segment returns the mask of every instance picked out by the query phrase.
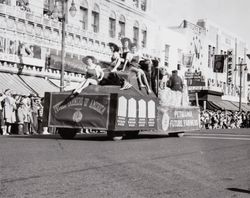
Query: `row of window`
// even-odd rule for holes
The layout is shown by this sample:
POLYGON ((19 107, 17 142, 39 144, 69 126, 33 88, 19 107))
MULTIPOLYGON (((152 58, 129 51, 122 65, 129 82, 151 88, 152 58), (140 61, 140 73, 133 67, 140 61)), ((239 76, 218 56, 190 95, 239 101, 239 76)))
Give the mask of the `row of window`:
MULTIPOLYGON (((147 7, 147 0, 132 0, 132 3, 134 7, 139 8, 144 11, 146 11, 147 7)), ((127 0, 122 0, 124 2, 127 0)))
MULTIPOLYGON (((88 4, 87 0, 82 0, 80 5, 79 12, 79 16, 80 22, 83 30, 87 30, 89 25, 89 21, 91 24, 91 31, 97 33, 99 32, 100 24, 100 10, 99 5, 95 4, 92 10, 90 10, 88 4), (88 18, 91 17, 91 19, 88 18), (90 16, 88 15, 91 14, 90 16)), ((112 38, 122 38, 126 36, 126 20, 124 16, 122 14, 118 20, 118 29, 117 26, 117 21, 116 17, 115 12, 111 12, 110 16, 109 17, 109 27, 108 32, 109 30, 109 36, 112 38)), ((141 31, 141 43, 139 43, 140 32, 139 23, 140 22, 136 21, 135 22, 133 26, 133 42, 139 45, 144 48, 146 47, 147 35, 147 31, 146 27, 143 27, 141 31)), ((48 13, 48 9, 52 13, 51 9, 54 9, 55 3, 59 4, 58 3, 58 2, 54 0, 44 0, 44 13, 48 13)))

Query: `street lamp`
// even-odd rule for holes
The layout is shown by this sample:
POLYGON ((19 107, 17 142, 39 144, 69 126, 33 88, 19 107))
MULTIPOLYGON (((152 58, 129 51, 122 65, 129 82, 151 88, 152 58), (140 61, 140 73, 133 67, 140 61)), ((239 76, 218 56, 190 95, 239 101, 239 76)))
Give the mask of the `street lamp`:
POLYGON ((239 64, 236 64, 235 70, 233 71, 237 71, 237 65, 240 69, 240 85, 239 100, 239 111, 241 111, 241 106, 242 100, 241 96, 242 98, 242 67, 245 66, 244 71, 245 71, 249 70, 247 68, 247 64, 245 63, 243 63, 243 59, 239 58, 239 64))
MULTIPOLYGON (((62 33, 61 50, 61 68, 60 85, 60 91, 61 93, 64 89, 64 73, 65 59, 64 61, 65 53, 65 40, 66 18, 66 14, 65 9, 68 2, 68 0, 61 0, 62 4, 62 11, 61 9, 62 15, 61 14, 62 33)), ((70 15, 73 17, 76 15, 76 11, 77 11, 74 0, 72 0, 70 9, 69 10, 70 15)), ((57 12, 60 12, 56 9, 58 8, 55 8, 57 12)))

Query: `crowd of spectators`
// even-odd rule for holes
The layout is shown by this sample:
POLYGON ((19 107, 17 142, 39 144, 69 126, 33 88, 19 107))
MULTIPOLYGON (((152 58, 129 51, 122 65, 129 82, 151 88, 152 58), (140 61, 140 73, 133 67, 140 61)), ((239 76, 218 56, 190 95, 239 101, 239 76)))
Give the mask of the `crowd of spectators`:
POLYGON ((0 93, 0 117, 1 133, 2 135, 19 134, 21 135, 26 134, 40 134, 44 133, 44 128, 42 127, 43 105, 43 99, 38 97, 31 93, 29 96, 15 94, 11 89, 7 89, 2 93, 0 93))
POLYGON ((209 110, 205 110, 201 111, 200 122, 201 120, 201 128, 204 129, 224 129, 243 128, 249 128, 250 126, 250 112, 228 111, 223 111, 219 110, 215 111, 209 110))

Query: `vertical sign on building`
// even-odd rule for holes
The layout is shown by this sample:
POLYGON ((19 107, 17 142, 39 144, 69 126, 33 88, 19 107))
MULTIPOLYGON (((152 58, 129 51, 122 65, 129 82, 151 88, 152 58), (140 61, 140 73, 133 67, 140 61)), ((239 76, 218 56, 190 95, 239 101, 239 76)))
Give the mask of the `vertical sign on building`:
POLYGON ((227 84, 232 84, 233 66, 233 50, 228 50, 227 53, 228 57, 227 55, 227 84))
POLYGON ((210 69, 211 65, 211 45, 209 45, 208 48, 208 66, 210 69))

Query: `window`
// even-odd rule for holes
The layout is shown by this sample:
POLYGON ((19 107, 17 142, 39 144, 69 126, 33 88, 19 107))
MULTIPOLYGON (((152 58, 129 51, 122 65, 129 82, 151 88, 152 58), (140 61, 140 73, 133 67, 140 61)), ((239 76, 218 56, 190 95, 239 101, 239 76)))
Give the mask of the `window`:
POLYGON ((0 4, 12 5, 11 4, 11 0, 0 0, 0 4))
POLYGON ((139 38, 139 25, 138 21, 136 21, 133 27, 133 42, 136 44, 138 44, 139 38))
POLYGON ((165 45, 165 66, 168 66, 169 58, 170 46, 169 45, 165 45))
POLYGON ((142 29, 142 46, 141 44, 142 48, 146 48, 147 40, 147 30, 146 26, 143 26, 142 29))
POLYGON ((133 0, 133 5, 138 8, 139 6, 139 0, 133 0))
POLYGON ((178 65, 181 66, 183 62, 183 56, 182 49, 177 49, 178 59, 178 65))
POLYGON ((94 6, 94 8, 92 12, 92 28, 93 32, 98 33, 99 31, 99 7, 96 3, 94 6))
POLYGON ((44 6, 43 11, 44 17, 46 15, 47 16, 51 16, 52 13, 55 7, 55 0, 44 0, 44 6))
MULTIPOLYGON (((16 0, 16 6, 20 7, 21 10, 30 12, 29 4, 29 0, 16 0)), ((6 0, 6 2, 5 0, 6 4, 7 4, 10 2, 6 0)))
POLYGON ((116 34, 116 17, 114 12, 112 12, 109 18, 109 34, 111 38, 114 38, 116 34))
POLYGON ((147 0, 141 0, 141 10, 146 11, 147 7, 147 0))
POLYGON ((120 27, 119 34, 119 38, 121 38, 125 37, 125 17, 122 15, 121 14, 119 21, 119 29, 120 27))
POLYGON ((83 30, 87 30, 88 28, 88 4, 87 0, 81 0, 80 3, 80 11, 79 9, 80 15, 80 23, 83 25, 81 25, 83 30))
POLYGON ((80 22, 82 25, 82 29, 87 30, 88 24, 88 9, 84 7, 80 7, 80 22))

